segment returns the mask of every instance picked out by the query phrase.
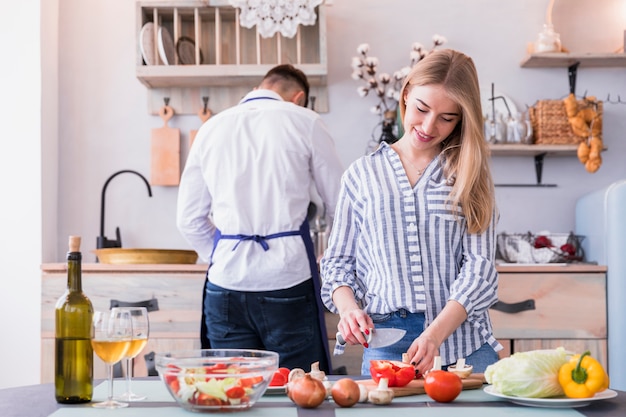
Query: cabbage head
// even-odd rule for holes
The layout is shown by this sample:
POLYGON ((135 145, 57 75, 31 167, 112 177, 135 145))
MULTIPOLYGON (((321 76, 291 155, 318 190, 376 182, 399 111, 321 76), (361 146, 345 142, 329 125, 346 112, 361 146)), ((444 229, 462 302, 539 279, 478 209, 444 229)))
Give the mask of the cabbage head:
POLYGON ((559 368, 569 360, 570 353, 560 347, 555 349, 546 349, 523 352, 518 352, 487 367, 484 374, 487 382, 493 385, 494 389, 504 395, 531 398, 544 398, 557 396, 565 394, 558 381, 559 368))

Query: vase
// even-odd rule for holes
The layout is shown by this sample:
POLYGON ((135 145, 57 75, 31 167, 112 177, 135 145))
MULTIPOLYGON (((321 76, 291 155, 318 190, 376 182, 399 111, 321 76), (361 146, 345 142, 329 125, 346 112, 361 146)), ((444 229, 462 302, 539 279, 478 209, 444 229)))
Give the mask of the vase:
POLYGON ((397 141, 398 139, 394 132, 396 126, 396 122, 397 112, 394 110, 389 110, 384 112, 382 124, 382 129, 381 136, 379 142, 385 142, 391 144, 397 141))

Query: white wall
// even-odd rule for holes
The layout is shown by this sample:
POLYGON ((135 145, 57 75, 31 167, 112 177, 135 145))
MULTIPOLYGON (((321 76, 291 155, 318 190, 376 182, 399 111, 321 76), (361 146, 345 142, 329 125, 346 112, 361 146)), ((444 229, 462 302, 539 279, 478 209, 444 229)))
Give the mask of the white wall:
MULTIPOLYGON (((147 90, 135 77, 136 40, 135 3, 127 0, 98 1, 60 0, 59 54, 59 211, 55 241, 56 256, 45 255, 44 261, 63 261, 68 233, 80 233, 84 238, 84 252, 94 248, 99 229, 100 193, 106 178, 119 169, 135 169, 149 176, 150 162, 150 129, 162 125, 160 118, 147 113, 147 90)), ((350 62, 359 43, 370 43, 372 55, 379 56, 382 71, 393 71, 407 64, 409 49, 415 40, 429 46, 434 33, 448 37, 448 47, 459 49, 475 58, 482 84, 488 87, 492 82, 521 109, 539 99, 564 97, 568 92, 567 69, 523 69, 518 65, 525 56, 527 43, 534 41, 544 22, 548 0, 503 1, 493 0, 444 0, 425 2, 410 0, 341 0, 327 7, 330 112, 324 115, 346 165, 361 155, 378 120, 369 110, 374 101, 359 98, 356 93, 357 83, 350 78, 350 62)), ((500 229, 510 232, 549 230, 565 233, 574 227, 574 201, 581 195, 626 176, 626 170, 620 159, 626 148, 619 132, 624 130, 626 105, 606 105, 605 110, 605 144, 609 147, 604 164, 597 174, 588 174, 574 157, 545 159, 543 183, 558 183, 558 188, 498 188, 497 195, 502 214, 500 229), (555 202, 545 205, 547 197, 555 197, 555 202)), ((154 187, 154 196, 149 199, 144 185, 137 176, 123 175, 113 181, 107 190, 105 236, 114 237, 115 226, 121 227, 124 247, 188 248, 174 225, 176 187, 154 187)), ((626 25, 626 17, 614 11, 616 0, 571 0, 557 3, 553 19, 563 31, 563 42, 571 50, 591 47, 578 28, 593 25, 593 52, 611 52, 622 45, 622 26, 626 25)), ((619 94, 626 98, 626 68, 602 69, 579 69, 577 92, 615 97, 619 94)), ((503 183, 531 183, 535 181, 534 162, 530 157, 498 158, 492 162, 496 181, 503 183)), ((197 115, 177 115, 171 121, 169 126, 181 128, 183 154, 186 154, 189 130, 198 128, 197 115)), ((86 261, 95 259, 89 254, 86 261)))
POLYGON ((35 383, 39 381, 40 360, 39 355, 40 348, 39 326, 41 290, 39 265, 42 259, 41 134, 41 94, 39 0, 26 0, 13 3, 9 13, 6 9, 0 16, 0 47, 3 57, 0 69, 0 118, 3 130, 0 157, 0 183, 3 196, 0 211, 0 229, 2 237, 0 245, 0 279, 2 283, 2 300, 0 304, 0 357, 4 358, 0 380, 0 388, 35 383))
MULTIPOLYGON (((2 13, 0 29, 3 59, 1 105, 5 129, 0 164, 3 198, 1 221, 3 238, 0 277, 13 294, 0 304, 0 315, 19 307, 23 314, 20 324, 0 320, 3 338, 22 341, 17 345, 1 344, 2 357, 22 357, 18 381, 15 372, 0 372, 0 386, 37 382, 40 294, 39 263, 64 261, 69 234, 81 234, 86 262, 95 260, 90 253, 99 232, 100 192, 107 177, 119 169, 132 169, 150 175, 150 129, 161 126, 160 118, 147 113, 147 89, 135 78, 136 46, 136 2, 128 0, 43 0, 14 1, 10 13, 2 13), (42 11, 43 74, 39 74, 39 36, 37 22, 40 6, 42 11)), ((434 33, 448 37, 448 47, 463 50, 475 59, 482 85, 493 83, 521 109, 539 99, 564 97, 568 91, 567 69, 523 69, 518 66, 525 55, 527 43, 533 41, 543 25, 549 0, 502 1, 498 0, 441 0, 435 1, 395 0, 340 0, 327 8, 330 113, 324 115, 346 165, 361 155, 378 120, 368 111, 374 102, 356 96, 357 83, 350 78, 350 61, 358 44, 369 42, 372 54, 380 58, 381 70, 390 72, 407 64, 409 50, 414 40, 428 45, 434 33)), ((626 105, 605 105, 604 138, 607 148, 601 170, 588 175, 574 157, 546 158, 543 183, 558 183, 558 188, 497 188, 497 196, 502 215, 499 230, 511 232, 550 230, 563 233, 574 228, 574 203, 579 196, 626 177, 625 155, 626 105)), ((135 176, 121 175, 110 184, 107 194, 106 236, 113 237, 115 226, 121 226, 124 247, 188 248, 174 226, 176 187, 155 187, 149 199, 144 184, 135 176)), ((553 19, 568 49, 579 52, 611 52, 622 46, 626 16, 616 5, 621 0, 570 0, 556 2, 553 19)), ((580 68, 576 93, 626 98, 626 68, 580 68)), ((492 165, 497 183, 534 182, 533 158, 494 158, 492 165)), ((189 130, 198 128, 197 115, 176 116, 169 125, 182 129, 184 154, 189 130)))

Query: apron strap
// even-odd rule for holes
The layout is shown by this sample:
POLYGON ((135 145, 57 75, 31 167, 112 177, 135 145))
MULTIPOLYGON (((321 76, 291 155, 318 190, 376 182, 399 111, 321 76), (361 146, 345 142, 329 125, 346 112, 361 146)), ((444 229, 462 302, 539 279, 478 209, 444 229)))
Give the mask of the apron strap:
POLYGON ((264 236, 258 235, 246 235, 242 234, 232 235, 221 235, 221 239, 229 239, 238 241, 232 249, 234 251, 242 241, 251 240, 260 244, 265 251, 269 250, 269 246, 267 240, 283 237, 290 236, 295 236, 300 235, 300 231, 289 231, 287 232, 281 232, 264 236))
MULTIPOLYGON (((260 244, 265 251, 269 250, 268 240, 281 237, 300 235, 303 240, 306 250, 315 293, 315 299, 318 311, 318 319, 322 340, 323 347, 329 370, 332 371, 331 358, 327 338, 327 331, 325 319, 325 307, 321 299, 321 283, 313 242, 311 238, 308 220, 306 216, 298 231, 290 231, 277 233, 264 236, 239 234, 235 235, 225 235, 221 234, 220 230, 216 229, 213 248, 209 261, 209 269, 212 264, 212 260, 215 249, 220 239, 229 239, 238 241, 231 250, 235 250, 240 243, 245 240, 251 240, 260 244)), ((208 270, 205 284, 208 282, 208 270)), ((204 322, 204 306, 203 308, 203 324, 204 322)), ((202 330, 206 331, 203 326, 202 330)))
POLYGON ((306 217, 300 228, 300 233, 305 245, 308 257, 315 293, 315 297, 318 310, 318 319, 321 335, 323 339, 323 346, 329 370, 332 372, 332 368, 331 357, 328 344, 326 323, 325 318, 325 307, 321 299, 321 280, 317 263, 313 242, 310 233, 309 223, 306 217))

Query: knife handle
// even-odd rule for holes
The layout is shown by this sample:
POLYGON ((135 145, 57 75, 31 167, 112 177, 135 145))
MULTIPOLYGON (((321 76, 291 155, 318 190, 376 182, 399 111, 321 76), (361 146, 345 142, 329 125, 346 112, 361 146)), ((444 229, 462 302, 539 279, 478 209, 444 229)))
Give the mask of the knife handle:
MULTIPOLYGON (((336 340, 339 345, 344 346, 346 343, 345 339, 343 337, 340 332, 337 332, 336 335, 336 340)), ((364 334, 364 336, 366 339, 367 343, 370 343, 372 337, 373 329, 370 329, 370 331, 368 335, 364 334)))

